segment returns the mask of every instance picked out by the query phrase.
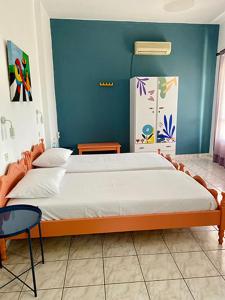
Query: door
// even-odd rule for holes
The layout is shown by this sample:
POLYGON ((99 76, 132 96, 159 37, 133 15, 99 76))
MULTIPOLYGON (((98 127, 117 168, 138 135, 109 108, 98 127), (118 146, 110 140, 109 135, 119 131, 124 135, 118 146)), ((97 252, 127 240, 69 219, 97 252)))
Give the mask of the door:
POLYGON ((157 77, 136 77, 136 94, 135 92, 136 98, 136 135, 135 144, 154 144, 156 141, 156 119, 157 97, 157 77))
POLYGON ((178 86, 178 77, 158 77, 158 96, 157 119, 157 143, 176 143, 176 132, 177 110, 178 86))

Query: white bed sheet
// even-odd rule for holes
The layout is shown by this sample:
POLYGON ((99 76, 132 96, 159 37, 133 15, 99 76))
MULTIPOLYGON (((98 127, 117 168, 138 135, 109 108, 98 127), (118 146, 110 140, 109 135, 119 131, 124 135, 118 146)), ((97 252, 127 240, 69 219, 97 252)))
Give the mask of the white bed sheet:
POLYGON ((37 199, 13 199, 9 201, 8 205, 19 204, 29 204, 37 206, 42 210, 43 216, 43 220, 54 220, 74 218, 85 218, 109 216, 116 216, 169 212, 186 211, 215 210, 217 206, 216 201, 210 193, 192 178, 182 172, 170 170, 150 171, 142 170, 144 171, 138 171, 94 173, 66 174, 62 182, 60 194, 53 198, 37 199))
POLYGON ((118 154, 107 154, 85 155, 73 155, 69 157, 67 164, 63 167, 65 167, 67 173, 95 172, 119 171, 140 170, 149 170, 156 169, 154 170, 167 169, 174 169, 174 167, 168 160, 164 158, 160 155, 155 153, 122 153, 118 154))

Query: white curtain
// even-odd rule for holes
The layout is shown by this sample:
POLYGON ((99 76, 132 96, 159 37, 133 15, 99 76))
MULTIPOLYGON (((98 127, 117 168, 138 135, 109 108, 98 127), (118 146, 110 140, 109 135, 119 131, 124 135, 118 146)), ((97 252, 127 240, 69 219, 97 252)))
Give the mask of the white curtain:
POLYGON ((216 162, 225 167, 225 54, 221 55, 220 56, 219 68, 218 81, 217 91, 216 102, 216 120, 215 133, 215 137, 213 153, 213 158, 214 162, 216 162))

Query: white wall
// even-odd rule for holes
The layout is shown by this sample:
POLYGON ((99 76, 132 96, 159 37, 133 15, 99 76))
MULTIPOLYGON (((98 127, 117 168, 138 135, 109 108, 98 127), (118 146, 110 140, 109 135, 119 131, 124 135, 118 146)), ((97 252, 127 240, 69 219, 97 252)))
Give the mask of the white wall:
POLYGON ((15 138, 11 139, 8 133, 8 138, 3 141, 1 135, 1 123, 0 126, 0 174, 4 172, 6 166, 11 162, 21 157, 21 152, 30 148, 32 144, 38 143, 40 137, 46 138, 48 146, 52 144, 57 135, 57 123, 55 109, 55 104, 54 87, 52 65, 52 55, 50 49, 51 42, 50 33, 49 19, 42 6, 40 5, 39 0, 0 0, 0 117, 4 116, 12 121, 15 129, 15 138), (8 40, 12 41, 29 55, 31 74, 32 92, 33 102, 10 102, 9 86, 7 62, 6 41, 8 40), (37 123, 36 112, 36 108, 44 113, 45 125, 37 123), (50 110, 52 128, 48 130, 49 124, 48 115, 50 110), (41 23, 41 32, 37 31, 41 23), (41 14, 38 25, 36 22, 41 14), (36 10, 39 6, 39 11, 36 10), (8 156, 8 161, 5 157, 8 156))
POLYGON ((225 22, 221 25, 220 26, 219 38, 218 47, 218 51, 220 51, 225 48, 225 22))
MULTIPOLYGON (((215 83, 214 96, 214 101, 212 117, 211 135, 210 144, 210 152, 212 155, 213 151, 214 138, 215 130, 215 113, 216 99, 217 89, 218 79, 219 61, 219 55, 217 58, 216 75, 215 83)), ((225 21, 224 23, 220 25, 219 35, 218 46, 218 52, 225 48, 225 21)))
POLYGON ((53 66, 52 53, 52 46, 50 24, 50 19, 45 9, 40 1, 36 0, 35 3, 36 32, 37 36, 37 43, 39 59, 39 67, 41 71, 41 91, 43 102, 44 125, 45 129, 46 137, 45 142, 48 147, 58 145, 58 134, 57 117, 55 97, 54 78, 53 66))

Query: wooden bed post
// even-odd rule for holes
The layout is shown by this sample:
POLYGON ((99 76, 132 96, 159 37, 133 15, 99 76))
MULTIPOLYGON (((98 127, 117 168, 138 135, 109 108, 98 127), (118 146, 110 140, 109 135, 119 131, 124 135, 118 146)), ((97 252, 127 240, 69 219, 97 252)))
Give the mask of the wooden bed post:
POLYGON ((223 191, 222 194, 222 200, 220 206, 221 218, 219 228, 219 244, 222 245, 224 236, 225 224, 225 194, 223 191))
POLYGON ((0 250, 1 258, 2 260, 6 260, 7 258, 6 244, 6 240, 4 239, 0 239, 0 250))
POLYGON ((179 163, 179 170, 183 172, 184 172, 185 168, 185 167, 183 163, 179 163))

